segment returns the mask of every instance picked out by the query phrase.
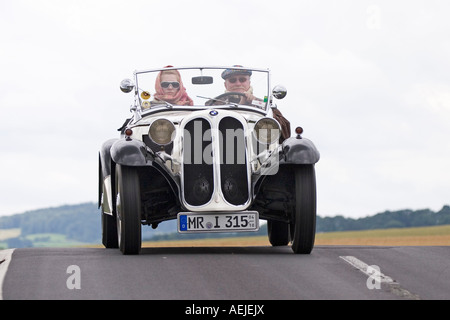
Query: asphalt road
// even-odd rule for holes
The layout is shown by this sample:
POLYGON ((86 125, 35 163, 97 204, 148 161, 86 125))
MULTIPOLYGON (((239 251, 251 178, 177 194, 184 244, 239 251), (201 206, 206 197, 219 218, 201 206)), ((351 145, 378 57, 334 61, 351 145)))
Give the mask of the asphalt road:
POLYGON ((288 247, 256 247, 144 248, 139 256, 123 256, 117 249, 89 248, 43 248, 15 249, 9 261, 2 261, 3 268, 9 263, 3 282, 3 300, 18 299, 100 299, 229 300, 256 300, 343 299, 367 300, 416 299, 450 299, 450 247, 368 247, 346 246, 316 246, 311 255, 295 255, 288 247))

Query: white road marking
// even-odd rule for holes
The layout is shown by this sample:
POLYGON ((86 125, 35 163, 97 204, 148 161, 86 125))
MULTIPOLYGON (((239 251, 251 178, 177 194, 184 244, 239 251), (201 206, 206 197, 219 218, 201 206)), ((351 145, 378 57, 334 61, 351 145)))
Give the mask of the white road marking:
POLYGON ((3 285, 3 281, 7 271, 14 249, 8 249, 4 250, 0 250, 0 300, 3 300, 3 289, 2 291, 3 285))
MULTIPOLYGON (((364 262, 360 260, 353 256, 340 256, 341 260, 342 259, 353 266, 358 269, 369 277, 373 276, 373 268, 364 262)), ((395 283, 395 282, 391 277, 387 276, 380 272, 377 274, 377 278, 383 283, 395 283)))
POLYGON ((399 283, 391 278, 392 277, 387 276, 380 271, 379 267, 374 265, 370 266, 369 265, 353 256, 341 256, 339 257, 348 263, 362 272, 372 280, 380 281, 378 283, 385 283, 387 286, 389 291, 395 295, 405 299, 418 300, 421 298, 417 295, 412 293, 405 289, 401 287, 399 283))

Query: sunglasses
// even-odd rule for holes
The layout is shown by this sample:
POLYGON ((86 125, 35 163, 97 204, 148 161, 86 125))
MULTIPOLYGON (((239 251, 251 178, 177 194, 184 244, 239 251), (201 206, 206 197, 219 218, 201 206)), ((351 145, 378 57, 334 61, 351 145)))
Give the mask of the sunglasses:
POLYGON ((178 89, 180 87, 180 83, 178 82, 161 82, 161 87, 164 88, 168 88, 170 84, 173 88, 178 89))
POLYGON ((237 83, 235 82, 239 80, 240 83, 244 83, 244 82, 248 81, 248 79, 244 77, 239 77, 241 78, 230 78, 227 80, 231 83, 237 83))

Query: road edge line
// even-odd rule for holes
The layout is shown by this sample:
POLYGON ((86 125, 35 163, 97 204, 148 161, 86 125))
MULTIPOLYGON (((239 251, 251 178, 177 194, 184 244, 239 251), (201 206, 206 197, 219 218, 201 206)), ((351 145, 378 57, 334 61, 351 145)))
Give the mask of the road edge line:
POLYGON ((3 281, 6 275, 10 262, 12 258, 12 255, 15 249, 7 249, 3 250, 0 250, 0 300, 3 300, 3 281))

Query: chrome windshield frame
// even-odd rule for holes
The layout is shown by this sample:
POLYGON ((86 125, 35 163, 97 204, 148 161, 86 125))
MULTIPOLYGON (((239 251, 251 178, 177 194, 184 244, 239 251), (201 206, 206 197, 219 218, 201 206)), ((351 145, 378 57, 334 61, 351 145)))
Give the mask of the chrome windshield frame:
MULTIPOLYGON (((249 109, 249 111, 256 111, 260 113, 268 114, 272 106, 273 94, 271 88, 271 73, 270 69, 266 69, 247 67, 223 66, 190 66, 174 67, 166 67, 160 68, 139 70, 135 70, 133 74, 135 81, 135 104, 138 108, 140 113, 144 112, 140 107, 142 105, 142 101, 139 92, 139 84, 138 75, 154 72, 159 72, 165 70, 194 70, 196 69, 201 71, 211 69, 220 69, 227 70, 225 69, 242 70, 250 70, 263 73, 267 73, 267 94, 268 100, 266 104, 265 109, 249 106, 239 105, 239 110, 245 109, 249 109)), ((151 108, 154 110, 146 110, 145 114, 150 114, 154 112, 161 112, 160 108, 151 108)), ((233 108, 233 105, 220 105, 218 106, 214 106, 214 108, 233 108)), ((203 107, 198 105, 190 108, 193 110, 203 107)), ((179 107, 185 109, 191 107, 179 107)), ((205 106, 205 108, 210 108, 212 107, 205 106)))

